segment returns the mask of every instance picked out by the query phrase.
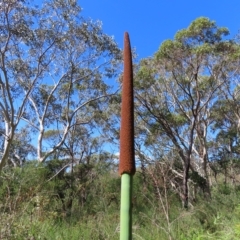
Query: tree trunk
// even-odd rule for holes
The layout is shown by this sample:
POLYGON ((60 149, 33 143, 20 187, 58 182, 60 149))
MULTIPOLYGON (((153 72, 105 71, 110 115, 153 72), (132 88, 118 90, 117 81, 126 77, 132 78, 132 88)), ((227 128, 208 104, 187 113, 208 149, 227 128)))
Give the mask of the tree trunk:
POLYGON ((188 207, 188 195, 189 191, 188 186, 189 170, 190 166, 190 157, 188 157, 184 165, 183 180, 183 194, 182 201, 183 207, 187 209, 188 207))
POLYGON ((206 181, 206 185, 204 191, 204 195, 207 200, 210 200, 211 198, 211 192, 209 179, 208 172, 208 163, 207 159, 204 159, 203 165, 204 173, 204 177, 206 181))

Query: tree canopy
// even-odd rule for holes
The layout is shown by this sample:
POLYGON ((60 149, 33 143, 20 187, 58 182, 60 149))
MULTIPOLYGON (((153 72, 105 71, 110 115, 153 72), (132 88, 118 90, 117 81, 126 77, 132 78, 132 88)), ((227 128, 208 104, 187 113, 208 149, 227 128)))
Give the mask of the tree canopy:
POLYGON ((107 100, 112 94, 110 86, 106 84, 105 80, 118 74, 117 66, 121 58, 121 52, 112 38, 102 32, 100 21, 94 22, 81 16, 81 10, 76 1, 45 1, 41 7, 34 7, 34 3, 29 4, 25 1, 3 1, 0 5, 0 45, 1 53, 0 70, 0 89, 1 134, 1 155, 0 170, 5 165, 9 156, 14 139, 19 131, 24 128, 28 129, 32 140, 36 143, 33 150, 39 162, 43 162, 52 154, 63 145, 72 130, 81 125, 88 131, 92 131, 99 115, 106 107, 107 100), (53 140, 50 144, 46 144, 50 139, 51 134, 53 140))

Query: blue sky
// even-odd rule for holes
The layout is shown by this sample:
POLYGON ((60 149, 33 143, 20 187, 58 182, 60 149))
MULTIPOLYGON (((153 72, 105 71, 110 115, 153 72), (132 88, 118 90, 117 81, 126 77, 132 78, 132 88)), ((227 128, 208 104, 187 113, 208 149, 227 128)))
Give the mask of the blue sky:
POLYGON ((177 31, 187 27, 191 22, 198 17, 204 16, 216 21, 217 25, 223 27, 228 27, 232 36, 236 35, 240 29, 240 0, 156 0, 93 0, 78 0, 79 4, 83 9, 82 13, 85 17, 89 17, 95 20, 101 20, 103 23, 103 31, 109 35, 113 35, 116 41, 122 49, 123 41, 123 32, 128 31, 130 35, 132 47, 135 47, 139 58, 142 58, 152 56, 158 49, 161 43, 167 39, 172 39, 177 31))

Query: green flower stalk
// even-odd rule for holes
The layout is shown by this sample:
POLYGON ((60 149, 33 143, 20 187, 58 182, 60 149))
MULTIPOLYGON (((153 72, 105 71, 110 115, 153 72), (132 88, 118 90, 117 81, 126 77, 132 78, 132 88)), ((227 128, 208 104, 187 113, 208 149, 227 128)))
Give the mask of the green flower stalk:
POLYGON ((130 42, 128 33, 125 33, 124 38, 124 68, 122 90, 122 97, 121 118, 120 141, 120 154, 119 173, 121 176, 121 195, 120 218, 120 240, 132 240, 132 206, 131 202, 132 194, 132 178, 135 173, 136 169, 135 164, 134 141, 134 116, 133 83, 133 79, 132 58, 130 42))

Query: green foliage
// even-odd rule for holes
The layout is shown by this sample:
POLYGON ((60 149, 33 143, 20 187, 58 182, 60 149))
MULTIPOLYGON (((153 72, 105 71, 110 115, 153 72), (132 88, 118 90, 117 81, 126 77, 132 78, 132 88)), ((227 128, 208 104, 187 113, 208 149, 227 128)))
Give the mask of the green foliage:
POLYGON ((227 28, 223 27, 217 27, 216 23, 205 17, 200 17, 193 21, 187 29, 185 29, 181 30, 176 33, 175 38, 178 41, 188 45, 188 44, 193 45, 193 44, 206 43, 210 43, 212 44, 216 42, 220 42, 221 41, 223 36, 225 36, 229 35, 229 32, 227 28))
MULTIPOLYGON (((1 205, 1 222, 0 233, 1 239, 26 239, 30 238, 41 239, 92 239, 96 240, 103 239, 119 239, 120 176, 113 172, 105 171, 98 165, 80 166, 74 170, 72 179, 70 171, 63 174, 57 175, 49 181, 47 180, 61 167, 59 161, 55 160, 51 163, 36 167, 36 162, 29 163, 22 168, 6 169, 1 173, 1 178, 8 181, 1 181, 0 189, 1 205), (59 191, 64 193, 64 203, 72 198, 72 205, 70 209, 63 209, 63 203, 60 198, 59 191), (86 194, 86 200, 81 199, 84 190, 86 194), (67 185, 68 181, 72 182, 72 186, 67 185), (73 194, 70 192, 74 189, 73 194)), ((133 239, 145 239, 149 240, 164 239, 179 239, 183 240, 190 239, 238 239, 240 235, 239 220, 240 193, 238 189, 225 184, 215 185, 212 191, 212 199, 208 202, 199 196, 197 203, 187 211, 181 208, 181 203, 176 193, 168 189, 166 197, 164 193, 164 182, 160 182, 158 188, 152 181, 151 175, 147 172, 137 171, 133 183, 133 239), (161 200, 169 207, 170 230, 169 231, 161 200), (161 192, 162 200, 158 197, 157 190, 161 192)))
POLYGON ((228 29, 224 27, 218 27, 215 22, 209 19, 204 17, 200 17, 193 21, 188 28, 178 31, 175 36, 173 40, 167 40, 163 42, 159 50, 156 54, 156 59, 161 59, 172 60, 176 63, 181 64, 181 60, 179 58, 187 58, 191 56, 203 56, 207 54, 210 55, 216 55, 229 52, 236 52, 234 53, 236 56, 239 51, 239 46, 232 41, 228 41, 224 40, 225 36, 229 35, 228 29), (173 53, 176 57, 174 60, 173 53), (232 50, 235 49, 235 51, 232 50))

